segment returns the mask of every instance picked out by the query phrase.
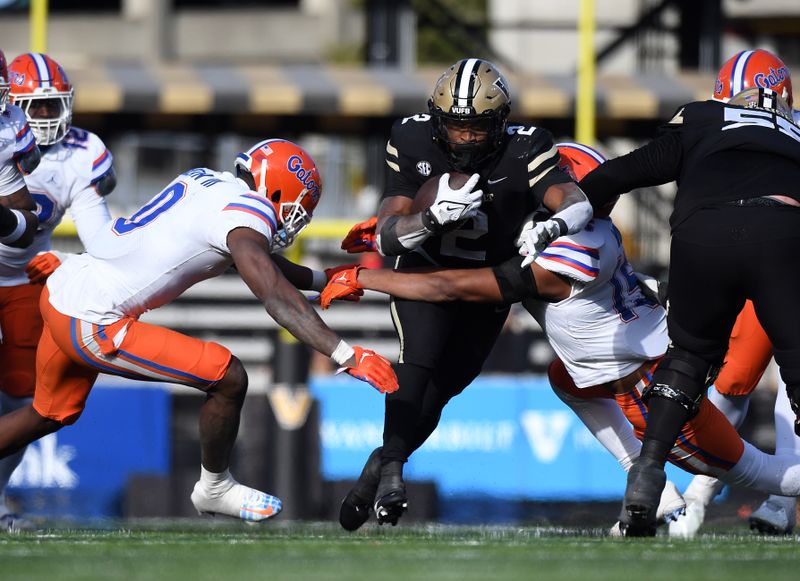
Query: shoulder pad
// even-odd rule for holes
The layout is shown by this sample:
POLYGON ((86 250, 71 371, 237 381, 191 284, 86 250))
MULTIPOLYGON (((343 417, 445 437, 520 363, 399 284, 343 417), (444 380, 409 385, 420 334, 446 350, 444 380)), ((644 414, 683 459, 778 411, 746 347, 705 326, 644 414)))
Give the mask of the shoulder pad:
POLYGON ((575 280, 585 283, 595 280, 600 273, 600 249, 605 245, 607 233, 603 228, 594 228, 595 221, 591 221, 585 229, 575 234, 559 237, 537 256, 536 263, 547 270, 563 275, 575 280))

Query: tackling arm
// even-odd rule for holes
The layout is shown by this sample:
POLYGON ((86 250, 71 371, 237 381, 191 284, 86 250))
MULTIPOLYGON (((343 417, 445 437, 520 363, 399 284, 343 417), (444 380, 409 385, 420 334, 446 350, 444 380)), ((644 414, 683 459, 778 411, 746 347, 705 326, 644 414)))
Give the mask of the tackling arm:
POLYGON ((367 289, 386 293, 404 299, 432 302, 466 301, 471 302, 512 303, 528 298, 557 302, 568 297, 571 291, 571 283, 564 277, 546 270, 535 263, 530 269, 520 270, 520 258, 514 258, 495 268, 465 269, 416 269, 412 271, 372 270, 356 268, 343 272, 344 277, 330 282, 322 294, 322 304, 325 309, 332 300, 345 298, 351 293, 367 289))
MULTIPOLYGON (((253 293, 264 305, 268 313, 282 326, 298 339, 327 356, 331 356, 341 340, 339 336, 325 324, 305 297, 297 291, 282 273, 273 257, 267 252, 268 242, 260 233, 248 228, 237 228, 229 232, 227 242, 234 262, 241 277, 253 293)), ((343 364, 351 365, 355 362, 352 357, 343 364)))
POLYGON ((298 292, 282 274, 267 250, 269 242, 262 234, 251 229, 240 227, 230 231, 227 238, 227 244, 241 277, 257 298, 261 300, 270 316, 299 340, 331 358, 349 374, 370 384, 382 393, 393 392, 398 388, 397 379, 388 360, 370 350, 350 346, 325 324, 302 294, 298 292))

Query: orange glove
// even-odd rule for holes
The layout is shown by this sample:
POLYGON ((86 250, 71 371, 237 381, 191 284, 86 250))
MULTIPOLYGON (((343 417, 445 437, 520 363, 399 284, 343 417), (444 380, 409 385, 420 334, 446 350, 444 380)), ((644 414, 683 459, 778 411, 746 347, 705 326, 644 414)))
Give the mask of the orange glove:
POLYGON ((363 267, 358 266, 340 271, 336 276, 331 279, 321 293, 320 298, 320 302, 322 309, 327 309, 333 300, 353 300, 347 297, 355 296, 359 297, 363 295, 363 290, 358 281, 358 273, 363 267))
POLYGON ((388 360, 374 351, 356 346, 353 346, 354 355, 356 362, 355 367, 344 367, 339 369, 337 373, 345 372, 354 377, 370 384, 382 394, 396 392, 399 386, 397 377, 388 360))
POLYGON ((61 265, 63 255, 56 251, 39 252, 35 257, 30 260, 25 270, 29 278, 30 284, 44 284, 49 276, 61 265))
MULTIPOLYGON (((353 263, 331 267, 323 270, 327 281, 330 282, 332 278, 342 271, 354 268, 360 265, 353 263)), ((363 295, 363 289, 358 292, 341 298, 342 300, 358 302, 363 295)), ((320 299, 318 295, 316 299, 320 299)))
POLYGON ((354 225, 343 240, 341 244, 341 249, 345 250, 349 253, 374 252, 377 251, 376 232, 377 216, 354 225))

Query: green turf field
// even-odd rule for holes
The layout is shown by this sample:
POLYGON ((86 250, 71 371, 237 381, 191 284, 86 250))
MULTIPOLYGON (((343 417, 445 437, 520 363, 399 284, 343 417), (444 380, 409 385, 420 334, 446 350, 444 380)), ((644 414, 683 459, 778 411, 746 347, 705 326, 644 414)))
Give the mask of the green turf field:
POLYGON ((142 580, 236 581, 250 579, 291 580, 335 579, 404 580, 460 580, 520 579, 565 580, 602 579, 617 581, 686 580, 769 581, 800 579, 800 537, 764 538, 738 531, 707 534, 691 542, 663 539, 629 540, 608 538, 602 531, 532 527, 465 527, 408 525, 395 528, 368 527, 354 534, 346 534, 332 524, 296 524, 275 522, 253 527, 238 523, 202 525, 189 521, 182 523, 87 529, 54 529, 41 532, 0 536, 0 577, 3 581, 142 580))

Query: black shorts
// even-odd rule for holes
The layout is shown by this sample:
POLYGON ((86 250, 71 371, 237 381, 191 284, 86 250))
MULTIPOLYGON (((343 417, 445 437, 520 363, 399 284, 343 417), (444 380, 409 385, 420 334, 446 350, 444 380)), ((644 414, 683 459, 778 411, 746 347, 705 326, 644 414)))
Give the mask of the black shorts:
POLYGON ((800 269, 796 267, 800 250, 800 207, 742 207, 722 205, 697 211, 673 232, 670 261, 668 322, 670 337, 674 344, 693 352, 712 363, 721 363, 727 349, 731 328, 746 299, 752 299, 759 320, 775 346, 775 355, 781 365, 800 369, 800 302, 797 297, 800 286, 800 269))

